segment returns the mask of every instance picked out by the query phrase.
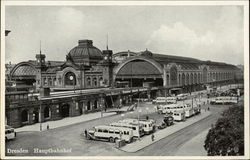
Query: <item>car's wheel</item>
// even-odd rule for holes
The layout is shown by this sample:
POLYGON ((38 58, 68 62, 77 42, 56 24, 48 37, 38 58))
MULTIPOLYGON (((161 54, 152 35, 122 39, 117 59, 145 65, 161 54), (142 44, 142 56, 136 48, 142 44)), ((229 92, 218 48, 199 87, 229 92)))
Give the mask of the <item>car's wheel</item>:
POLYGON ((109 140, 111 143, 114 143, 114 138, 112 137, 110 137, 109 140))

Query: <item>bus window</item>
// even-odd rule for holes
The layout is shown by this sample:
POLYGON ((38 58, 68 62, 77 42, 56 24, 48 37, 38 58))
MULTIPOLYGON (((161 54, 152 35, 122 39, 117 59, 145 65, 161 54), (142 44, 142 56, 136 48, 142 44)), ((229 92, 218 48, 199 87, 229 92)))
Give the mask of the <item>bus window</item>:
POLYGON ((104 133, 108 133, 108 130, 106 129, 103 130, 104 133))
POLYGON ((136 127, 132 127, 133 130, 136 130, 136 127))
POLYGON ((98 129, 97 132, 104 132, 100 129, 98 129))
POLYGON ((109 133, 114 133, 114 131, 113 130, 109 130, 109 133))
POLYGON ((119 131, 115 131, 115 134, 119 134, 119 131))

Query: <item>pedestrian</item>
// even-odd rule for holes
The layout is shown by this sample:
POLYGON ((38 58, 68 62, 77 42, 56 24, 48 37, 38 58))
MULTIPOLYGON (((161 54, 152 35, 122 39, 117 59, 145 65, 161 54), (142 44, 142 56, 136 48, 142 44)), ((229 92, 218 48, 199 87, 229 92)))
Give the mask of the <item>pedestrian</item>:
POLYGON ((49 130, 49 124, 47 124, 47 130, 49 130))
POLYGON ((155 138, 153 133, 151 136, 151 140, 154 141, 154 137, 155 138))
POLYGON ((85 129, 84 133, 86 138, 87 138, 87 130, 85 129))
POLYGON ((208 112, 210 110, 209 106, 208 108, 208 112))
POLYGON ((148 118, 150 117, 146 116, 146 120, 150 119, 148 118))

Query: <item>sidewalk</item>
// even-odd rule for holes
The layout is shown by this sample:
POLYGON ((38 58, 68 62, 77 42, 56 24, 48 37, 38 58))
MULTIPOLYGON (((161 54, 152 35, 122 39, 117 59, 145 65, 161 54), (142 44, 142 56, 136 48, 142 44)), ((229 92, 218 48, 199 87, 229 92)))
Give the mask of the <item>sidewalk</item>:
POLYGON ((151 140, 151 136, 145 136, 140 139, 142 140, 137 140, 137 141, 126 145, 120 148, 119 149, 126 152, 136 152, 158 141, 180 130, 188 126, 205 118, 211 115, 211 112, 202 110, 201 114, 195 116, 188 119, 187 118, 185 122, 175 122, 175 124, 162 130, 159 130, 154 133, 155 137, 155 140, 153 141, 151 140))
MULTIPOLYGON (((102 118, 101 116, 101 112, 94 112, 96 113, 92 113, 84 114, 79 116, 73 117, 67 117, 60 120, 52 121, 43 122, 42 125, 42 131, 47 130, 47 125, 49 125, 49 129, 52 129, 64 126, 66 126, 78 123, 83 122, 100 118, 102 118)), ((35 123, 37 124, 29 125, 18 128, 15 129, 16 132, 33 131, 40 131, 40 123, 35 123)), ((111 116, 116 114, 116 112, 112 112, 108 113, 109 111, 110 110, 115 110, 111 108, 111 109, 108 109, 106 113, 104 111, 103 113, 103 117, 111 116)), ((126 111, 129 106, 126 106, 122 107, 123 112, 124 111, 126 111)))

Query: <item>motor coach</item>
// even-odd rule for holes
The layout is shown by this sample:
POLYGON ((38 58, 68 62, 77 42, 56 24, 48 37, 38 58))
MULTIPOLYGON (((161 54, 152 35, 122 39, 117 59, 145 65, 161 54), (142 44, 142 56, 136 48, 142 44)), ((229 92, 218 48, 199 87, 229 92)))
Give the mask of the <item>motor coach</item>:
POLYGON ((146 120, 142 120, 140 119, 138 123, 138 121, 138 119, 131 119, 127 118, 129 119, 125 119, 121 121, 123 122, 131 124, 137 124, 137 126, 139 122, 139 125, 140 123, 143 127, 142 126, 144 134, 149 134, 154 132, 156 125, 154 120, 150 119, 146 120))
POLYGON ((166 99, 168 104, 176 104, 177 102, 177 98, 175 97, 167 97, 166 99))
POLYGON ((141 125, 129 123, 122 122, 124 121, 120 121, 118 122, 114 122, 110 124, 110 126, 119 127, 129 128, 133 130, 132 133, 133 131, 133 136, 136 138, 143 136, 143 125, 139 124, 141 125))
POLYGON ((187 94, 180 94, 176 96, 178 101, 186 100, 187 98, 187 94))
POLYGON ((133 130, 129 128, 119 127, 110 126, 104 125, 99 125, 101 126, 96 126, 92 129, 88 131, 87 132, 86 138, 89 139, 96 140, 100 140, 109 141, 113 143, 117 140, 119 139, 124 140, 129 143, 132 142, 133 138, 133 130))
POLYGON ((165 113, 174 112, 176 109, 177 111, 177 109, 179 106, 179 104, 169 104, 165 105, 161 105, 158 111, 158 113, 165 114, 165 113))
POLYGON ((216 104, 234 104, 238 103, 238 98, 236 97, 232 97, 226 96, 224 97, 217 97, 209 102, 211 103, 209 104, 213 104, 211 105, 216 104))
POLYGON ((176 111, 173 113, 173 117, 175 121, 184 121, 185 119, 185 111, 176 111))
POLYGON ((167 102, 167 98, 165 97, 157 97, 154 101, 153 99, 153 103, 156 104, 160 105, 161 104, 166 104, 167 102))

